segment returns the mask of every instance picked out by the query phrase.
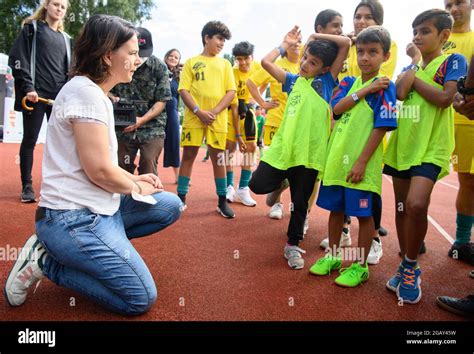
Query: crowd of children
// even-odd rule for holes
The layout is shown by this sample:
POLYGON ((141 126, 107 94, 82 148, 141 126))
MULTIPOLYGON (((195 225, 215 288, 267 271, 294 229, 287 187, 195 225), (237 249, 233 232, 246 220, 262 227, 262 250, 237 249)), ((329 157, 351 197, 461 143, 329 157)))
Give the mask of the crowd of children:
MULTIPOLYGON (((273 49, 258 64, 253 57, 254 46, 246 41, 236 44, 233 49, 236 65, 232 72, 230 65, 217 57, 231 33, 225 25, 218 21, 208 23, 203 31, 204 53, 186 62, 180 89, 186 108, 181 142, 184 147, 183 166, 180 171, 178 194, 184 203, 193 159, 205 136, 213 163, 218 199, 217 211, 227 218, 236 217, 228 203, 239 201, 248 207, 257 205, 249 193, 266 194, 270 218, 281 219, 283 215, 282 192, 289 187, 291 198, 291 215, 283 254, 292 270, 304 268, 303 249, 299 247, 307 228, 308 213, 317 195, 317 206, 329 211, 328 236, 321 244, 327 253, 310 267, 309 273, 321 276, 340 269, 336 284, 354 288, 369 278, 368 264, 378 264, 383 253, 379 236, 387 233, 380 225, 382 210, 382 173, 392 177, 396 204, 396 227, 402 261, 394 276, 386 284, 405 303, 417 303, 421 298, 419 254, 426 251, 424 244, 430 195, 436 181, 448 174, 455 141, 452 101, 457 82, 467 71, 466 56, 472 56, 474 38, 469 28, 472 0, 444 0, 446 10, 431 9, 419 14, 413 22, 413 40, 405 50, 411 62, 392 83, 397 57, 397 45, 383 25, 384 14, 382 5, 376 0, 362 0, 356 8, 354 15, 354 33, 342 35, 343 17, 335 10, 325 10, 317 15, 314 32, 303 47, 300 30, 296 25, 284 38, 281 45, 273 49), (239 188, 234 188, 234 154, 237 150, 251 157, 256 152, 260 133, 266 148, 252 174, 253 158, 243 158, 239 188), (342 249, 353 244, 348 230, 351 216, 359 220, 359 235, 356 250, 348 256, 342 249), (267 111, 263 132, 257 132, 255 105, 267 111), (226 156, 226 167, 216 165, 218 154, 226 156), (261 96, 269 85, 270 100, 261 96), (346 260, 353 262, 349 267, 341 268, 346 260)), ((456 129, 458 163, 455 168, 459 173, 461 186, 471 198, 474 188, 472 181, 472 121, 458 115, 456 129)), ((457 241, 449 252, 474 265, 474 258, 470 237, 473 215, 472 200, 458 196, 457 241)))

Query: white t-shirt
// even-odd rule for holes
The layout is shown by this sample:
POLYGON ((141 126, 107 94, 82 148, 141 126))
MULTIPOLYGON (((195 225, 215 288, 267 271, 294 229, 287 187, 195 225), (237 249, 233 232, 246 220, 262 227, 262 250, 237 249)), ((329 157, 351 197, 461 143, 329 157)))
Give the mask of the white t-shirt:
POLYGON ((112 104, 100 87, 88 78, 83 76, 76 76, 63 87, 56 98, 48 124, 46 143, 44 149, 40 206, 58 210, 64 209, 66 210, 86 208, 97 214, 112 215, 118 210, 120 202, 120 194, 111 193, 94 184, 87 176, 80 162, 73 131, 72 119, 90 120, 91 124, 104 124, 108 126, 109 155, 114 165, 118 165, 117 149, 118 145, 115 133, 113 110, 112 104))

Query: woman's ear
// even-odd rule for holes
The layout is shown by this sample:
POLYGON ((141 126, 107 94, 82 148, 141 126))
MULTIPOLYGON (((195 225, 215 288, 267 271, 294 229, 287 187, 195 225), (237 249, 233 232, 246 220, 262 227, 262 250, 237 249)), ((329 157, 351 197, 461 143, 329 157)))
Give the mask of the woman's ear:
POLYGON ((105 66, 111 67, 112 65, 112 54, 113 53, 110 52, 106 53, 103 57, 103 62, 107 65, 105 66))

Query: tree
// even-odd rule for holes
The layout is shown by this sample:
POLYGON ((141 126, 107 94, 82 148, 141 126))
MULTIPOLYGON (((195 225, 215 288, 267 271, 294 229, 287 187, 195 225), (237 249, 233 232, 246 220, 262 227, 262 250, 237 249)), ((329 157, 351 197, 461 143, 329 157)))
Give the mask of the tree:
MULTIPOLYGON (((65 20, 65 24, 66 30, 73 38, 77 38, 80 30, 89 17, 96 14, 106 14, 119 16, 137 25, 151 18, 151 12, 155 6, 152 0, 69 0, 70 4, 65 20)), ((0 0, 0 16, 5 24, 4 36, 0 36, 0 52, 8 53, 14 41, 21 29, 21 24, 23 20, 34 12, 41 4, 43 0, 0 0)))
POLYGON ((225 53, 223 57, 230 62, 232 67, 234 66, 234 61, 235 59, 233 55, 231 54, 225 53))

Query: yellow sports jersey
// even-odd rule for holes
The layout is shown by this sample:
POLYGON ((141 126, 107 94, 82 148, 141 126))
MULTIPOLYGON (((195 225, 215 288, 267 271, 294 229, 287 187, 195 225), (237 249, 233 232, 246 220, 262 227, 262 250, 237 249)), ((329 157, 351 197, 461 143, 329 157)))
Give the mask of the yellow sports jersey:
MULTIPOLYGON (((347 76, 352 76, 356 77, 361 76, 361 73, 357 61, 357 54, 356 45, 352 45, 349 51, 348 57, 338 77, 340 81, 347 76)), ((397 61, 397 56, 398 50, 396 42, 392 40, 390 51, 391 55, 388 61, 382 64, 380 71, 380 74, 386 76, 392 80, 393 76, 395 72, 397 61)))
POLYGON ((246 83, 248 79, 252 74, 256 72, 262 68, 260 63, 253 61, 250 66, 250 70, 246 73, 242 72, 236 67, 233 69, 234 77, 236 83, 237 91, 234 100, 231 104, 238 104, 238 99, 243 99, 247 104, 252 96, 247 88, 246 83))
MULTIPOLYGON (((265 85, 270 84, 270 92, 272 100, 275 100, 279 102, 279 107, 269 110, 268 109, 265 126, 279 127, 283 117, 288 96, 285 92, 282 91, 282 85, 265 70, 262 68, 248 78, 258 87, 265 85)), ((278 59, 275 63, 285 71, 296 74, 299 72, 299 63, 291 63, 286 57, 278 59)))
MULTIPOLYGON (((188 90, 196 103, 201 110, 211 110, 219 103, 228 91, 236 90, 235 82, 231 65, 229 61, 223 58, 217 57, 207 57, 199 54, 198 56, 188 59, 184 65, 181 75, 178 90, 188 90)), ((184 115, 183 128, 204 128, 205 126, 201 121, 191 110, 186 107, 184 115)), ((216 132, 227 133, 227 109, 224 109, 216 118, 213 124, 208 127, 216 132)))
MULTIPOLYGON (((456 53, 464 55, 469 63, 471 59, 474 54, 474 31, 464 33, 452 33, 449 39, 444 46, 443 49, 446 54, 456 53)), ((470 120, 466 117, 456 112, 455 111, 454 120, 454 124, 474 125, 474 121, 470 120)))

